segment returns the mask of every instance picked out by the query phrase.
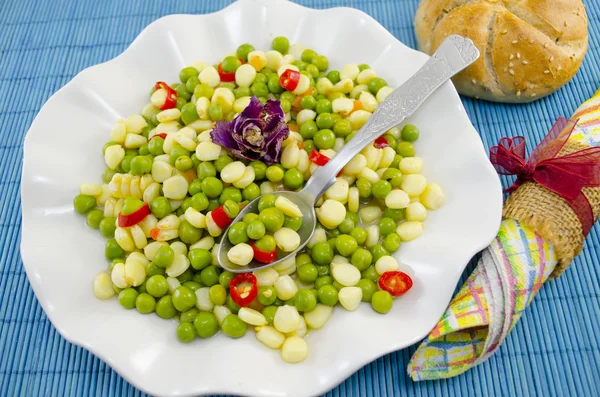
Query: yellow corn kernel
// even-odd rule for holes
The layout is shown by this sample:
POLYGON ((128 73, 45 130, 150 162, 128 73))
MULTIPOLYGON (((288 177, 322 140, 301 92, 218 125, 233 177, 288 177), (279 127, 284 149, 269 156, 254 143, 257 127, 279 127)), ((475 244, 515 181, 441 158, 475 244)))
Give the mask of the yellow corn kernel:
POLYGON ((339 301, 342 307, 348 311, 355 311, 359 306, 362 299, 362 289, 358 287, 344 287, 340 289, 338 295, 339 301))
POLYGON ((366 248, 370 248, 378 243, 380 236, 380 230, 378 226, 379 225, 371 225, 365 229, 367 233, 367 237, 365 243, 366 248))
POLYGON ((315 119, 317 115, 315 111, 310 109, 301 109, 303 110, 299 111, 296 117, 296 121, 298 125, 302 125, 304 122, 309 121, 315 120, 315 119))
POLYGON ((220 156, 221 150, 221 146, 216 144, 212 142, 202 142, 197 145, 196 151, 196 155, 199 161, 212 161, 216 160, 220 156))
POLYGON ((256 76, 257 72, 253 65, 247 64, 243 64, 236 70, 235 75, 235 81, 238 86, 249 87, 253 82, 256 76))
MULTIPOLYGON (((175 142, 179 143, 183 148, 190 151, 194 151, 196 149, 197 143, 192 139, 191 139, 187 136, 185 136, 181 131, 174 134, 173 133, 173 138, 175 142)), ((193 131, 190 127, 189 131, 190 129, 194 134, 194 138, 195 136, 195 131, 193 131)), ((184 128, 188 130, 189 127, 184 128)), ((183 128, 182 131, 184 130, 183 128)))
POLYGON ((364 84, 359 84, 354 87, 350 94, 350 97, 353 99, 357 99, 359 98, 361 93, 365 91, 368 91, 368 85, 364 84))
POLYGON ((380 169, 384 168, 388 168, 392 163, 394 159, 396 153, 394 149, 390 147, 386 147, 382 149, 382 154, 379 166, 380 169))
POLYGON ((326 190, 324 194, 326 198, 338 201, 342 203, 346 203, 348 199, 349 189, 349 185, 348 181, 342 178, 337 178, 335 183, 330 187, 326 190))
POLYGON ((121 198, 117 200, 114 209, 114 213, 113 217, 117 217, 120 213, 124 204, 124 200, 125 199, 121 198))
POLYGON ((399 264, 395 258, 389 255, 387 255, 379 258, 375 264, 375 268, 378 274, 382 274, 389 271, 397 271, 399 268, 399 264))
POLYGON ((203 287, 195 290, 196 300, 196 308, 200 311, 204 311, 208 312, 214 309, 214 304, 210 298, 210 287, 203 287))
POLYGON ((375 97, 369 92, 365 91, 360 94, 359 99, 364 109, 370 112, 374 112, 378 105, 378 103, 375 97))
POLYGON ((211 236, 205 236, 197 242, 190 246, 190 250, 193 249, 202 248, 200 249, 210 250, 215 245, 214 238, 211 236))
POLYGON ((254 271, 253 273, 257 280, 257 286, 269 286, 273 285, 279 276, 276 270, 271 267, 254 271))
POLYGON ((372 80, 377 77, 376 72, 374 69, 365 69, 359 73, 356 79, 359 84, 367 84, 372 80))
POLYGON ((366 179, 373 184, 379 181, 380 179, 379 175, 372 169, 370 168, 364 168, 360 174, 360 177, 362 177, 366 179))
POLYGON ((246 96, 240 98, 236 100, 235 101, 233 105, 233 110, 238 113, 242 112, 246 107, 250 104, 251 98, 250 96, 246 96))
POLYGON ((127 130, 125 120, 121 119, 117 121, 115 125, 111 131, 110 137, 112 142, 117 142, 121 144, 123 144, 124 143, 127 132, 127 130))
POLYGON ((154 181, 152 178, 153 177, 149 174, 144 174, 144 175, 140 177, 140 181, 139 186, 141 191, 145 191, 154 181))
POLYGON ((238 313, 238 317, 243 321, 248 324, 255 326, 262 326, 267 325, 267 320, 263 314, 253 309, 245 307, 241 307, 238 313))
POLYGON ((240 161, 236 161, 228 164, 223 168, 220 174, 220 177, 224 183, 232 183, 238 180, 243 176, 246 166, 240 161))
POLYGON ((308 326, 313 329, 321 329, 330 318, 333 313, 333 307, 321 304, 317 304, 314 310, 310 312, 304 314, 304 318, 308 326))
POLYGON ((163 122, 168 122, 175 121, 179 119, 181 115, 181 111, 180 110, 176 108, 171 108, 173 109, 167 109, 162 111, 156 115, 157 120, 162 123, 163 122))
POLYGON ((196 68, 195 69, 199 72, 201 72, 206 66, 207 65, 203 62, 199 61, 200 62, 195 62, 189 66, 196 68))
POLYGON ((344 263, 336 264, 331 270, 332 275, 333 279, 344 286, 355 286, 361 278, 361 274, 359 270, 354 266, 350 264, 344 263))
POLYGON ((288 63, 282 63, 282 64, 277 71, 278 75, 279 76, 280 76, 287 70, 293 70, 299 72, 299 69, 295 66, 288 63))
POLYGON ((333 92, 334 85, 333 84, 328 78, 324 77, 323 77, 318 80, 316 85, 316 89, 318 93, 326 96, 333 92))
POLYGON ((405 212, 407 221, 421 221, 421 222, 425 220, 427 216, 427 209, 422 203, 418 202, 412 202, 407 208, 405 212))
POLYGON ((209 119, 208 110, 210 106, 210 101, 207 97, 202 97, 197 99, 196 104, 196 109, 200 120, 207 120, 209 119))
POLYGON ((298 363, 303 361, 307 358, 308 354, 308 346, 306 342, 303 338, 297 336, 293 336, 286 339, 282 346, 281 351, 281 355, 284 361, 288 363, 298 363))
POLYGON ((358 211, 359 213, 360 219, 365 223, 369 223, 373 222, 378 219, 382 216, 382 211, 380 207, 375 205, 371 206, 367 206, 362 208, 358 211))
POLYGON ((213 313, 217 319, 217 323, 218 322, 220 326, 221 324, 225 318, 226 317, 230 314, 232 314, 230 310, 225 306, 222 306, 218 305, 213 307, 213 313))
POLYGON ((179 254, 186 255, 188 254, 188 250, 186 244, 180 241, 178 241, 170 244, 170 248, 173 250, 175 255, 179 254))
POLYGON ((275 191, 275 188, 272 182, 268 181, 266 181, 261 183, 260 188, 261 195, 264 194, 271 193, 275 191))
POLYGON ((133 240, 128 230, 124 228, 117 227, 115 231, 115 240, 124 251, 131 252, 135 250, 135 245, 133 240))
POLYGON ((404 175, 402 180, 401 187, 410 197, 417 197, 421 195, 424 191, 427 185, 427 182, 425 177, 419 174, 412 174, 408 175, 404 175))
POLYGON ((208 85, 212 87, 216 87, 220 82, 220 77, 216 69, 212 66, 207 66, 200 72, 198 77, 199 77, 200 82, 208 85))
POLYGON ((322 206, 317 209, 316 212, 317 217, 323 226, 329 229, 335 229, 345 218, 346 213, 346 209, 344 205, 338 201, 329 199, 324 202, 322 206))
POLYGON ((353 129, 356 130, 360 129, 367 121, 371 115, 371 113, 365 110, 357 110, 352 113, 348 118, 350 121, 353 129))
POLYGON ((231 248, 227 254, 228 259, 233 263, 240 266, 246 266, 252 261, 253 257, 253 250, 251 246, 245 243, 241 243, 236 245, 231 248))
POLYGON ((310 81, 309 77, 303 74, 301 74, 296 88, 291 92, 297 95, 299 95, 304 94, 310 87, 310 81))
POLYGON ((180 285, 181 287, 181 284, 178 279, 171 277, 167 277, 166 279, 167 281, 169 293, 170 294, 172 295, 176 288, 177 289, 180 285))
POLYGON ((164 197, 169 198, 167 199, 181 200, 185 198, 187 194, 188 190, 188 183, 185 177, 180 175, 176 175, 169 178, 163 182, 163 191, 164 197))
POLYGON ((190 262, 185 254, 175 254, 172 263, 166 268, 165 272, 167 276, 172 277, 177 277, 182 274, 190 267, 190 262))
POLYGON ((233 186, 239 188, 239 189, 243 189, 250 185, 254 181, 255 177, 255 173, 254 168, 250 166, 246 166, 241 178, 234 182, 233 181, 233 186))
POLYGON ((145 234, 141 227, 139 225, 135 225, 131 227, 130 228, 130 232, 131 236, 136 248, 140 249, 144 248, 147 244, 147 239, 145 234))
POLYGON ((261 71, 267 64, 267 59, 266 54, 262 51, 253 51, 249 53, 248 54, 248 64, 252 65, 256 71, 261 71))
POLYGON ((400 162, 399 167, 400 171, 404 174, 417 174, 421 172, 423 165, 423 160, 418 157, 404 157, 400 162))
POLYGON ((313 247, 313 246, 319 242, 323 242, 327 241, 327 236, 325 230, 319 227, 317 227, 314 232, 311 238, 307 244, 308 249, 313 247))
POLYGON ((349 211, 354 213, 358 212, 359 208, 359 202, 360 204, 359 197, 359 192, 358 188, 354 187, 353 187, 349 189, 348 202, 348 207, 349 211))
POLYGON ((152 214, 150 214, 143 220, 138 224, 142 229, 147 239, 151 236, 151 230, 157 226, 158 221, 156 217, 152 214))
POLYGON ((278 196, 275 202, 275 207, 279 209, 286 215, 292 217, 302 217, 303 215, 300 209, 295 203, 283 196, 278 196))
POLYGON ((105 184, 101 184, 102 193, 96 196, 96 198, 97 204, 101 206, 105 204, 108 199, 112 197, 112 192, 110 189, 109 185, 105 184))
POLYGON ((294 306, 285 305, 283 306, 279 306, 276 311, 273 322, 273 324, 276 330, 283 333, 291 332, 297 329, 300 320, 299 319, 300 316, 297 310, 294 306))
POLYGON ((355 85, 351 79, 345 78, 346 79, 341 79, 339 82, 334 85, 333 90, 335 92, 340 92, 346 94, 350 93, 355 85))
POLYGON ((146 268, 142 264, 137 261, 125 261, 125 279, 128 285, 135 287, 139 286, 145 281, 146 277, 146 268))
POLYGON ((359 175, 362 171, 367 165, 367 158, 362 154, 358 154, 353 158, 352 158, 344 168, 343 173, 347 175, 359 175))
POLYGON ((442 188, 439 184, 435 183, 429 183, 426 187, 420 197, 420 200, 425 207, 431 210, 435 210, 439 208, 444 204, 445 200, 445 196, 444 192, 442 188))
POLYGON ((338 98, 332 101, 332 109, 334 113, 338 113, 343 116, 347 115, 351 112, 352 112, 354 106, 354 102, 352 99, 343 97, 344 98, 338 98))
POLYGON ((213 95, 211 99, 211 104, 217 104, 221 105, 224 114, 228 113, 233 109, 233 105, 235 101, 235 97, 232 91, 227 88, 220 87, 215 90, 213 95))
POLYGON ((377 92, 376 98, 379 103, 383 102, 393 91, 393 90, 391 87, 387 86, 383 87, 377 92))
MULTIPOLYGON (((303 316, 299 316, 299 324, 297 329, 291 332, 287 333, 286 334, 287 337, 297 336, 302 338, 306 336, 308 330, 307 329, 307 325, 305 320, 303 316)), ((306 288, 309 289, 311 288, 306 288)))
POLYGON ((145 189, 142 195, 143 202, 150 203, 156 198, 160 195, 160 187, 159 183, 155 182, 152 183, 152 184, 145 189))
POLYGON ((109 168, 114 170, 118 167, 125 155, 125 150, 119 145, 113 145, 106 148, 104 158, 106 163, 109 168))
POLYGON ((359 67, 355 64, 349 64, 344 66, 340 72, 340 79, 347 79, 354 80, 356 79, 360 72, 359 67))
POLYGON ((388 208, 395 209, 407 208, 410 204, 410 200, 409 196, 404 190, 394 189, 387 195, 385 199, 385 203, 388 208))
POLYGON ((93 281, 93 290, 96 298, 104 300, 109 299, 115 295, 115 293, 112 282, 111 277, 106 271, 102 271, 96 275, 93 281))
POLYGON ((187 127, 189 127, 193 129, 196 133, 202 132, 204 131, 212 128, 214 124, 213 121, 209 120, 197 120, 187 125, 187 127))
POLYGON ((131 149, 136 149, 143 145, 143 144, 147 143, 147 138, 141 135, 134 134, 128 133, 125 138, 124 145, 126 148, 131 149))
POLYGON ((283 344, 285 340, 285 336, 281 333, 271 326, 262 326, 256 328, 256 338, 262 343, 268 347, 275 349, 279 349, 283 344))
POLYGON ((161 242, 155 241, 148 244, 144 247, 144 254, 149 261, 153 261, 157 251, 162 247, 164 246, 168 246, 168 244, 164 242, 161 242))
POLYGON ((297 43, 290 45, 288 53, 292 58, 292 62, 295 60, 300 60, 305 49, 307 48, 303 45, 298 43, 297 43))
POLYGON ((97 196, 103 193, 102 188, 100 185, 98 185, 90 183, 82 183, 80 186, 80 193, 86 195, 93 196, 97 196))
POLYGON ((275 232, 273 236, 279 249, 285 252, 291 252, 298 248, 301 242, 300 237, 297 232, 289 228, 283 227, 275 232))
POLYGON ((273 266, 273 269, 277 271, 279 275, 283 275, 283 273, 287 273, 289 269, 294 269, 296 268, 295 261, 295 255, 292 255, 287 258, 283 260, 279 263, 273 266))
MULTIPOLYGON (((297 294, 298 288, 293 279, 288 275, 283 275, 278 277, 274 283, 274 286, 276 290, 278 298, 285 301, 292 298, 297 294)), ((285 332, 289 332, 281 330, 279 331, 285 332)))
POLYGON ((206 228, 206 219, 205 215, 200 212, 192 207, 189 207, 185 212, 185 219, 193 226, 197 228, 206 228))
POLYGON ((340 137, 337 137, 334 142, 333 150, 338 151, 345 145, 345 139, 340 137))
POLYGON ((198 143, 205 142, 212 142, 212 139, 210 134, 212 130, 208 130, 201 132, 197 137, 197 141, 198 143))
POLYGON ((106 201, 104 205, 104 217, 114 217, 115 212, 114 211, 115 206, 117 201, 118 200, 112 197, 111 197, 106 200, 106 201))
POLYGON ((415 239, 420 236, 423 232, 423 223, 415 221, 408 221, 399 224, 396 230, 396 232, 400 237, 402 241, 410 241, 415 239))
POLYGON ((301 173, 305 173, 310 170, 309 169, 311 162, 308 153, 304 150, 300 150, 299 159, 298 163, 296 167, 301 173))
POLYGON ((141 178, 138 176, 132 176, 130 181, 129 184, 129 197, 132 197, 137 199, 141 199, 142 197, 142 192, 140 186, 141 178))
POLYGON ((168 229, 164 230, 160 230, 155 240, 158 241, 168 241, 174 239, 178 237, 178 229, 168 229))
POLYGON ((126 279, 125 274, 125 263, 116 263, 111 272, 111 280, 114 285, 119 288, 126 288, 130 286, 130 285, 126 279))
POLYGON ((156 90, 152 94, 150 100, 152 104, 155 108, 159 108, 163 106, 165 104, 167 97, 167 92, 165 89, 161 88, 156 90))
POLYGON ((266 67, 267 67, 272 70, 277 70, 280 66, 283 59, 283 55, 279 52, 274 50, 270 51, 269 51, 265 54, 267 61, 266 67))
POLYGON ((180 225, 180 219, 175 215, 172 214, 165 217, 158 222, 156 227, 162 230, 178 229, 180 225))

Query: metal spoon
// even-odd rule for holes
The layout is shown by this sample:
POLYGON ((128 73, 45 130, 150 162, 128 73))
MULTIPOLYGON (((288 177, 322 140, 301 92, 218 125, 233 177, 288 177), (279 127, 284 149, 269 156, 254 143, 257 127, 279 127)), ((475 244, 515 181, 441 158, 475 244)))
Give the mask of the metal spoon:
MULTIPOLYGON (((409 116, 436 90, 445 82, 479 58, 480 53, 471 40, 453 34, 445 39, 431 58, 408 80, 393 92, 380 104, 357 134, 324 166, 318 167, 302 190, 298 192, 288 191, 280 191, 269 193, 277 196, 282 195, 295 203, 303 213, 302 224, 298 232, 302 244, 293 252, 285 253, 278 250, 278 259, 271 263, 265 264, 254 260, 246 266, 239 266, 229 261, 227 254, 232 246, 227 236, 229 228, 224 231, 218 251, 218 259, 221 266, 225 269, 235 273, 247 272, 276 265, 293 255, 305 246, 314 233, 317 221, 314 206, 319 197, 336 181, 336 176, 345 165, 367 145, 390 129, 398 125, 409 116)), ((236 224, 248 213, 258 213, 258 203, 261 196, 249 203, 231 223, 236 224)))

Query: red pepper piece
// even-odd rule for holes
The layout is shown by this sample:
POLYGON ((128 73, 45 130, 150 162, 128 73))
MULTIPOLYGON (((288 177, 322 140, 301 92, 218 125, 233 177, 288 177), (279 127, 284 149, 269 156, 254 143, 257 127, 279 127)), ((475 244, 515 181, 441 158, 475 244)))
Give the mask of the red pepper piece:
POLYGON ((313 149, 310 154, 309 159, 314 163, 319 166, 323 166, 327 164, 328 163, 330 159, 326 156, 313 149))
POLYGON ((163 140, 166 139, 167 135, 166 133, 159 133, 154 135, 148 140, 150 141, 155 138, 157 137, 161 137, 163 140))
POLYGON ((218 69, 218 73, 222 82, 231 82, 235 81, 235 72, 227 72, 223 71, 221 62, 220 64, 219 62, 218 69))
POLYGON ((228 216, 223 207, 224 206, 220 206, 211 212, 211 214, 212 218, 216 225, 221 229, 225 229, 232 221, 232 219, 228 216))
POLYGON ((144 203, 139 209, 134 212, 130 214, 119 214, 118 219, 118 223, 119 227, 128 227, 133 226, 141 222, 147 216, 151 213, 148 203, 144 203))
POLYGON ((286 69, 280 77, 279 82, 280 86, 289 91, 293 91, 297 88, 300 78, 300 72, 290 69, 286 69))
POLYGON ((165 110, 175 108, 177 103, 177 92, 170 87, 169 85, 164 82, 157 82, 155 85, 155 90, 162 89, 166 91, 165 103, 158 109, 165 110))
POLYGON ((385 137, 381 136, 375 140, 374 143, 374 147, 377 148, 382 149, 380 148, 388 147, 389 145, 389 143, 385 137))
POLYGON ((230 283, 230 294, 233 301, 240 307, 247 307, 257 296, 258 290, 256 277, 251 273, 241 273, 233 278, 230 283))
POLYGON ((383 273, 380 278, 378 283, 381 289, 389 292, 393 296, 398 296, 402 295, 408 291, 413 285, 413 281, 409 275, 403 272, 397 271, 389 271, 383 273))
POLYGON ((254 259, 262 263, 268 264, 276 260, 277 258, 277 253, 276 249, 270 252, 263 251, 259 249, 254 245, 254 240, 249 243, 253 250, 254 254, 254 259))

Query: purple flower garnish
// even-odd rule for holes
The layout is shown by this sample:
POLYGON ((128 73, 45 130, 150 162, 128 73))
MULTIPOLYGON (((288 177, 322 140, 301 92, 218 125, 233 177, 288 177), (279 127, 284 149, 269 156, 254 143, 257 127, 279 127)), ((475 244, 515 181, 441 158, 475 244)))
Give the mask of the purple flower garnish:
POLYGON ((224 121, 217 122, 210 134, 213 142, 229 149, 232 154, 240 159, 253 160, 261 160, 269 164, 274 164, 279 162, 282 143, 289 135, 289 130, 284 118, 284 113, 278 100, 269 100, 264 105, 256 96, 252 96, 249 104, 232 122, 224 121))

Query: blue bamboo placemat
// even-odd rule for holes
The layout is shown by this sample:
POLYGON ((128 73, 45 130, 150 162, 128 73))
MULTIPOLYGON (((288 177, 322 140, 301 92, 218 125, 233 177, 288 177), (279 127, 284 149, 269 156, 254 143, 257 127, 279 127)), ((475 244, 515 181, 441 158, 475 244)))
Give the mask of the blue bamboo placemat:
MULTIPOLYGON (((46 99, 83 69, 119 55, 149 23, 162 16, 174 13, 208 13, 220 9, 231 2, 227 0, 131 1, 109 0, 99 1, 89 0, 67 1, 5 0, 0 3, 0 396, 98 396, 143 395, 93 355, 63 339, 51 325, 35 298, 23 269, 19 251, 21 228, 20 183, 24 135, 46 99)), ((561 278, 545 286, 503 346, 490 360, 461 376, 449 380, 414 383, 405 374, 406 365, 416 346, 387 355, 363 368, 327 395, 331 396, 454 395, 585 396, 598 395, 600 388, 600 272, 598 268, 600 249, 600 229, 596 226, 588 238, 585 250, 561 278)), ((586 4, 590 23, 590 48, 581 70, 572 82, 556 94, 530 105, 499 105, 464 99, 464 104, 487 149, 502 136, 526 135, 529 145, 539 142, 558 115, 570 116, 573 110, 600 87, 600 54, 598 50, 600 6, 595 0, 587 0, 586 4)), ((363 10, 375 18, 404 43, 416 47, 412 22, 419 0, 298 0, 302 5, 318 8, 349 6, 363 10)), ((471 263, 464 275, 469 275, 473 268, 471 263)))

